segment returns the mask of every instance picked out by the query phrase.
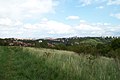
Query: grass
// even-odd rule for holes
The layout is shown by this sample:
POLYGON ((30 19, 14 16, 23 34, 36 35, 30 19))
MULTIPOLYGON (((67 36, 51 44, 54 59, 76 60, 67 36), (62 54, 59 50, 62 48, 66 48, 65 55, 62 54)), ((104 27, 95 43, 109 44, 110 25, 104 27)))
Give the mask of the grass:
POLYGON ((93 39, 86 39, 88 40, 81 41, 81 43, 92 44, 93 45, 97 45, 99 43, 103 44, 101 43, 103 42, 93 39))
POLYGON ((96 57, 89 55, 78 55, 73 52, 66 51, 62 51, 50 49, 46 49, 40 48, 41 49, 36 48, 32 48, 14 47, 0 47, 0 80, 119 80, 120 76, 120 69, 118 64, 115 60, 111 58, 101 57, 96 57))

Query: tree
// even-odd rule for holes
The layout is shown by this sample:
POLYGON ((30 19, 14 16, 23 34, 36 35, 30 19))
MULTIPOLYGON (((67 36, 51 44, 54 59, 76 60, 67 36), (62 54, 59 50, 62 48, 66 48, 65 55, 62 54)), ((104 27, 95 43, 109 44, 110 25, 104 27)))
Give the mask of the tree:
POLYGON ((111 48, 114 50, 118 49, 119 47, 120 49, 120 38, 118 38, 114 39, 111 43, 111 48))

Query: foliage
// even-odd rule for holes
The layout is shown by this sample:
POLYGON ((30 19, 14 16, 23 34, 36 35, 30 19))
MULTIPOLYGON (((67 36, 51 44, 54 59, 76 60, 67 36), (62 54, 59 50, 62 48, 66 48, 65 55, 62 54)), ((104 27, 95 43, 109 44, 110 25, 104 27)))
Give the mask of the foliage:
POLYGON ((67 46, 63 44, 59 44, 54 46, 56 47, 54 49, 62 50, 66 50, 67 48, 67 46))
POLYGON ((117 39, 112 40, 111 45, 112 49, 114 50, 120 48, 120 38, 115 38, 117 39))
MULTIPOLYGON (((19 39, 17 40, 13 38, 4 39, 0 39, 0 45, 3 46, 8 46, 9 44, 10 43, 17 42, 21 41, 19 42, 29 43, 33 44, 32 47, 43 48, 50 48, 54 49, 61 50, 73 51, 80 55, 81 54, 90 54, 96 56, 101 55, 99 56, 112 57, 119 56, 118 51, 120 48, 120 38, 110 37, 73 37, 71 38, 61 38, 54 40, 55 39, 51 40, 44 39, 32 40, 19 40, 19 39)), ((16 45, 14 44, 13 46, 23 46, 18 44, 16 45)))
POLYGON ((101 43, 101 44, 103 43, 94 39, 86 39, 88 40, 84 40, 80 42, 86 44, 96 45, 101 43))
POLYGON ((47 41, 44 41, 40 43, 41 42, 36 41, 35 43, 35 47, 41 48, 40 47, 45 48, 49 47, 47 45, 47 41))

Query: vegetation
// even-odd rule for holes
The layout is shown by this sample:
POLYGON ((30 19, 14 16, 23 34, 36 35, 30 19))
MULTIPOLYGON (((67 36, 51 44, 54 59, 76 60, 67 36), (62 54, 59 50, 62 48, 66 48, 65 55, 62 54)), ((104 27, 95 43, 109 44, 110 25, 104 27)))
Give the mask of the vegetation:
MULTIPOLYGON (((106 38, 106 42, 105 40, 95 39, 85 39, 79 42, 79 44, 67 45, 61 44, 63 45, 58 45, 55 47, 54 48, 54 49, 63 50, 73 51, 79 54, 89 54, 95 56, 99 56, 97 55, 102 56, 116 58, 120 59, 120 38, 106 38)), ((75 41, 72 41, 73 44, 75 41)), ((101 39, 103 39, 102 37, 101 39)))
MULTIPOLYGON (((2 46, 1 48, 0 46, 0 79, 3 80, 119 80, 120 74, 120 64, 118 58, 110 58, 99 56, 93 56, 90 54, 85 55, 83 54, 76 54, 73 52, 59 50, 49 49, 37 48, 19 47, 7 47, 2 46)), ((112 50, 110 54, 116 53, 117 55, 120 53, 120 49, 114 49, 116 50, 112 50)), ((102 45, 101 46, 102 48, 102 45)), ((98 48, 99 50, 99 47, 98 48)))
POLYGON ((120 46, 120 37, 73 37, 69 38, 65 38, 51 39, 42 39, 32 40, 22 39, 24 40, 11 38, 5 39, 0 39, 0 45, 3 46, 23 46, 27 47, 27 46, 31 47, 44 48, 49 48, 53 49, 62 50, 73 51, 79 54, 88 54, 96 56, 100 55, 101 56, 116 58, 120 59, 119 58, 120 54, 119 52, 120 46))

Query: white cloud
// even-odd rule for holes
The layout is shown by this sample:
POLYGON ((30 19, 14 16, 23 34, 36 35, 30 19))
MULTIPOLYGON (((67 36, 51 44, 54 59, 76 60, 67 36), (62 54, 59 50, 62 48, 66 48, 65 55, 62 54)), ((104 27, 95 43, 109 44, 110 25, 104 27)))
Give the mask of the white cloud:
POLYGON ((93 24, 88 24, 87 22, 81 23, 77 26, 71 26, 57 21, 51 20, 46 20, 48 21, 44 20, 46 21, 43 20, 42 22, 35 24, 25 24, 24 27, 24 32, 28 33, 26 34, 30 34, 32 35, 38 33, 39 33, 40 38, 43 34, 44 36, 44 37, 53 35, 54 36, 60 37, 60 36, 64 37, 63 36, 69 37, 74 35, 75 37, 75 35, 80 36, 102 36, 107 34, 105 32, 107 31, 102 27, 104 26, 107 24, 105 22, 105 25, 103 24, 97 24, 91 25, 93 24))
POLYGON ((29 23, 30 24, 25 24, 24 27, 26 29, 33 29, 31 30, 36 29, 38 28, 36 26, 29 23))
POLYGON ((98 23, 93 23, 90 25, 97 26, 111 26, 111 24, 110 23, 106 23, 96 22, 98 23))
MULTIPOLYGON (((9 26, 2 25, 2 27, 0 24, 0 35, 1 33, 0 37, 11 37, 26 38, 30 38, 28 37, 32 38, 36 37, 37 38, 44 37, 42 38, 47 37, 61 37, 66 36, 64 37, 77 36, 109 36, 120 35, 120 26, 112 26, 111 24, 107 23, 93 23, 95 24, 90 23, 90 24, 87 22, 80 22, 79 25, 75 26, 71 26, 67 24, 60 22, 52 20, 49 20, 45 18, 43 18, 43 20, 41 22, 33 24, 29 23, 24 23, 24 24, 20 22, 19 21, 17 26, 15 25, 10 28, 9 27, 9 26)), ((17 21, 16 22, 17 24, 17 21)))
POLYGON ((79 23, 81 24, 75 27, 75 28, 79 35, 84 36, 100 36, 104 34, 104 30, 100 27, 98 26, 94 26, 90 24, 84 23, 79 23))
POLYGON ((36 30, 34 29, 37 29, 36 25, 34 25, 30 23, 26 23, 26 19, 30 19, 29 18, 33 19, 37 18, 41 18, 42 15, 48 13, 53 13, 55 12, 55 8, 58 4, 58 2, 54 0, 0 0, 0 35, 1 33, 0 37, 18 37, 22 36, 26 37, 31 36, 36 36, 34 35, 36 30))
POLYGON ((80 2, 81 4, 82 2, 82 6, 90 5, 91 4, 93 0, 79 0, 80 2))
POLYGON ((47 20, 49 21, 44 21, 38 24, 34 24, 32 27, 36 26, 37 30, 38 30, 44 33, 45 32, 51 34, 69 34, 74 32, 71 26, 63 23, 51 20, 47 20))
MULTIPOLYGON (((49 20, 45 18, 43 18, 43 19, 40 23, 30 24, 31 23, 23 24, 23 25, 19 27, 20 28, 16 30, 14 27, 14 30, 11 30, 15 32, 13 33, 15 34, 10 33, 12 31, 10 30, 8 30, 8 33, 9 33, 11 34, 7 34, 8 35, 11 37, 11 35, 17 37, 28 37, 26 38, 33 37, 31 38, 36 37, 40 37, 38 38, 42 37, 43 37, 43 38, 48 36, 49 37, 51 36, 58 37, 62 36, 60 37, 67 36, 71 35, 75 33, 74 28, 73 30, 72 26, 65 24, 64 23, 52 20, 49 20)), ((4 31, 5 32, 4 30, 0 32, 1 33, 5 35, 4 31)))
MULTIPOLYGON (((107 23, 100 23, 90 24, 86 21, 85 20, 81 20, 80 19, 79 16, 69 16, 65 19, 76 20, 80 20, 80 24, 75 24, 78 26, 73 26, 57 21, 53 20, 49 20, 46 18, 41 19, 42 14, 50 13, 54 13, 55 11, 55 7, 59 4, 55 1, 57 0, 0 0, 0 37, 2 36, 5 37, 41 37, 52 36, 56 36, 58 37, 62 35, 69 37, 70 35, 85 36, 96 36, 113 35, 119 35, 120 26, 112 26, 111 24, 107 23), (36 17, 37 18, 35 24, 35 21, 32 22, 32 19, 36 17), (31 18, 30 24, 29 22, 29 18, 31 18), (39 17, 39 20, 37 20, 38 19, 39 17)), ((85 7, 85 5, 89 5, 95 2, 99 2, 99 1, 100 0, 81 0, 81 2, 85 7)), ((119 19, 120 19, 120 15, 119 13, 117 14, 111 14, 111 16, 115 17, 119 19)), ((111 5, 116 4, 120 4, 116 2, 120 0, 114 0, 115 1, 111 2, 111 5)), ((104 7, 102 6, 97 7, 101 9, 104 7)), ((102 0, 101 2, 107 0, 102 0)), ((112 1, 112 0, 109 0, 109 2, 112 1)), ((108 3, 108 0, 107 1, 108 3)))
POLYGON ((95 8, 99 9, 103 9, 105 7, 103 6, 99 6, 95 8))
POLYGON ((65 19, 74 20, 75 20, 79 19, 79 16, 69 16, 65 19))
POLYGON ((30 18, 34 17, 30 14, 27 14, 22 17, 26 18, 30 18))
POLYGON ((13 19, 19 19, 23 18, 21 19, 28 17, 33 17, 46 13, 50 13, 51 11, 51 13, 55 12, 55 5, 56 7, 58 3, 56 1, 52 0, 8 0, 10 1, 6 0, 0 0, 0 17, 7 17, 13 19))
POLYGON ((115 18, 120 19, 120 13, 115 13, 117 14, 110 14, 110 16, 115 17, 115 18))
POLYGON ((28 10, 26 11, 29 13, 47 13, 53 10, 53 7, 54 5, 52 0, 46 0, 48 1, 42 0, 30 0, 28 1, 27 1, 20 6, 21 8, 25 8, 24 11, 28 10))
POLYGON ((96 4, 106 2, 108 0, 79 0, 79 1, 83 7, 84 6, 90 5, 96 3, 98 3, 96 4))
POLYGON ((112 24, 109 23, 103 23, 103 25, 108 26, 112 24))
POLYGON ((86 23, 86 21, 84 20, 80 20, 80 23, 86 23))
POLYGON ((45 23, 45 27, 50 31, 48 32, 53 32, 55 34, 68 34, 72 32, 72 27, 66 24, 55 21, 51 21, 53 20, 49 21, 45 23))
MULTIPOLYGON (((50 35, 48 36, 52 35, 56 36, 59 35, 58 38, 61 34, 63 37, 63 35, 68 37, 72 35, 83 36, 102 36, 107 34, 105 33, 106 31, 103 27, 103 26, 107 26, 106 24, 108 23, 101 24, 97 24, 91 25, 93 24, 88 24, 87 22, 81 23, 77 26, 72 26, 56 21, 50 20, 46 20, 48 21, 43 21, 37 24, 28 24, 24 25, 24 28, 26 32, 31 34, 38 33, 44 35, 48 34, 47 35, 47 36, 50 35)), ((108 30, 110 30, 109 28, 108 30)))
POLYGON ((40 21, 45 22, 49 20, 46 18, 42 18, 42 20, 40 21))
POLYGON ((10 25, 12 25, 12 21, 8 18, 0 18, 0 25, 12 26, 10 25))
POLYGON ((9 18, 0 18, 0 26, 13 27, 18 25, 22 25, 23 23, 17 20, 12 20, 9 18))
POLYGON ((92 26, 90 24, 82 23, 80 25, 76 27, 76 29, 89 31, 93 31, 96 30, 94 31, 101 30, 101 28, 92 26))
POLYGON ((107 6, 108 5, 120 5, 120 0, 108 0, 107 6))
POLYGON ((13 25, 14 24, 15 26, 22 25, 24 24, 22 22, 17 20, 16 22, 12 24, 13 25))
MULTIPOLYGON (((85 6, 93 4, 105 3, 107 5, 120 5, 120 0, 79 0, 79 1, 83 7, 84 6, 85 6)), ((104 7, 99 6, 101 7, 96 7, 102 9, 104 7)))

